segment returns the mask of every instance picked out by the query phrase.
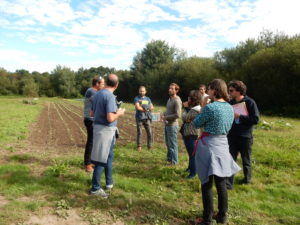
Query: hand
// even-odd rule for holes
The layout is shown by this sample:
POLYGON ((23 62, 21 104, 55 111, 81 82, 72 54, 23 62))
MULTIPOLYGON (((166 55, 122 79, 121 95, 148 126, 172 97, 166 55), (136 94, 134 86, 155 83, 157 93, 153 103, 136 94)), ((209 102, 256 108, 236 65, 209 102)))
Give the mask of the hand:
POLYGON ((161 122, 165 121, 165 117, 164 114, 161 114, 160 119, 161 122))
POLYGON ((234 113, 234 118, 237 119, 241 116, 240 115, 239 113, 234 113))
POLYGON ((121 116, 125 114, 125 108, 119 108, 117 112, 118 115, 121 116))
POLYGON ((183 107, 188 107, 188 102, 186 101, 187 102, 183 102, 183 107))

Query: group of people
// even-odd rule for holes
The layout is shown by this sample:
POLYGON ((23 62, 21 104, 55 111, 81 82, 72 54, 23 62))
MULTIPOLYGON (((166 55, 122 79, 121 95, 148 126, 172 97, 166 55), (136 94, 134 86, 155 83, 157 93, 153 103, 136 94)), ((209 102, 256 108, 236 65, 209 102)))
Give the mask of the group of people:
MULTIPOLYGON (((242 159, 244 175, 242 183, 247 184, 251 182, 251 156, 253 140, 252 131, 254 125, 258 123, 259 117, 259 112, 255 101, 246 95, 246 86, 242 81, 234 80, 226 84, 222 79, 214 79, 208 85, 207 92, 205 85, 200 85, 199 89, 190 91, 187 102, 182 102, 178 94, 180 87, 175 83, 169 84, 169 98, 166 106, 166 110, 159 119, 165 123, 165 141, 167 148, 167 164, 172 166, 178 164, 178 145, 177 136, 178 130, 182 135, 188 153, 189 161, 187 170, 190 174, 185 178, 190 179, 198 175, 201 182, 201 186, 203 205, 203 217, 195 220, 192 224, 208 225, 212 224, 213 217, 218 223, 227 224, 228 199, 227 190, 233 188, 234 176, 240 169, 236 162, 239 152, 242 159), (214 180, 218 195, 218 213, 214 216, 212 186, 214 180), (179 118, 182 118, 182 124, 179 130, 179 118)), ((106 79, 104 89, 104 79, 98 76, 92 80, 93 86, 87 90, 85 97, 84 112, 84 121, 88 134, 84 158, 85 168, 87 172, 93 171, 91 194, 107 198, 108 194, 100 187, 100 179, 103 169, 105 170, 106 184, 106 190, 113 187, 112 171, 113 149, 115 144, 116 120, 125 113, 125 109, 118 108, 113 93, 118 86, 118 77, 114 74, 109 74, 106 79)), ((145 129, 147 134, 147 146, 150 150, 153 144, 152 123, 152 116, 151 112, 154 108, 150 98, 146 96, 146 88, 142 85, 139 89, 139 95, 134 98, 134 103, 136 111, 137 139, 137 150, 142 151, 141 138, 142 125, 145 129)))

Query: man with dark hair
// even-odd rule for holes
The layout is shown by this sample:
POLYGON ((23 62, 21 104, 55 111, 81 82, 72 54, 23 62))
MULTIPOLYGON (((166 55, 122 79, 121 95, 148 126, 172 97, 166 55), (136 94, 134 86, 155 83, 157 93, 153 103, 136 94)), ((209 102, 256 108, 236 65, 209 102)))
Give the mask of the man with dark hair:
POLYGON ((100 181, 101 176, 103 168, 105 169, 106 185, 106 189, 110 189, 113 187, 112 170, 112 163, 114 155, 115 135, 116 131, 117 119, 125 113, 125 109, 117 108, 116 98, 113 93, 117 88, 119 83, 118 76, 114 74, 109 74, 106 80, 106 87, 95 95, 92 108, 94 116, 94 126, 93 133, 94 137, 93 142, 93 147, 91 157, 92 162, 95 166, 92 181, 92 187, 90 191, 91 195, 98 195, 104 198, 108 198, 108 194, 101 188, 100 181))
POLYGON ((139 89, 139 95, 134 98, 134 102, 136 110, 136 116, 135 114, 136 119, 137 131, 137 143, 138 151, 141 151, 141 141, 142 127, 143 125, 145 129, 147 134, 147 145, 148 149, 151 149, 152 145, 152 127, 151 129, 152 123, 151 125, 152 119, 151 112, 154 108, 150 98, 146 96, 146 89, 144 86, 140 86, 139 89))
POLYGON ((85 147, 84 160, 84 167, 86 172, 92 172, 93 168, 91 162, 91 154, 93 142, 93 118, 91 115, 91 111, 93 99, 96 93, 100 90, 104 88, 104 79, 100 76, 98 75, 93 78, 92 83, 92 87, 88 88, 85 94, 84 101, 84 122, 87 132, 87 139, 85 147))
MULTIPOLYGON (((241 107, 245 107, 245 113, 241 114, 235 110, 234 116, 235 120, 234 121, 231 129, 228 134, 228 141, 231 155, 236 162, 239 151, 242 159, 243 166, 244 178, 242 183, 247 184, 251 182, 252 173, 251 162, 251 157, 253 140, 253 136, 252 134, 253 130, 253 126, 258 123, 259 119, 259 112, 256 104, 254 100, 246 95, 246 85, 242 81, 234 80, 229 82, 228 87, 229 94, 231 98, 230 103, 235 108, 239 103, 241 107)), ((227 181, 227 188, 232 190, 233 186, 234 177, 232 175, 227 181)))
POLYGON ((167 161, 172 165, 174 165, 178 163, 178 145, 177 138, 178 124, 178 120, 181 116, 181 114, 182 102, 180 98, 177 94, 179 90, 179 86, 175 83, 171 83, 169 86, 169 93, 170 97, 167 103, 166 108, 166 112, 163 114, 161 119, 165 122, 165 139, 167 147, 167 161))

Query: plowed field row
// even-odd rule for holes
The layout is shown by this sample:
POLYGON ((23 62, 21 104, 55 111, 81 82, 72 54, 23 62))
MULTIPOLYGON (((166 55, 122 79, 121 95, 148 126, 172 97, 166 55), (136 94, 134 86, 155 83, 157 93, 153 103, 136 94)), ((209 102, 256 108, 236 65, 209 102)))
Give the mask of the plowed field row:
MULTIPOLYGON (((118 126, 120 133, 120 137, 118 141, 119 144, 125 144, 136 141, 136 127, 135 116, 135 112, 130 111, 126 111, 125 115, 118 120, 118 126)), ((152 125, 154 137, 154 142, 159 143, 164 143, 163 123, 157 122, 153 122, 152 125)), ((79 117, 82 117, 82 107, 76 106, 68 102, 65 102, 64 107, 66 107, 79 117)), ((143 131, 143 143, 146 143, 146 134, 144 130, 143 131)))
MULTIPOLYGON (((60 101, 58 102, 48 102, 43 109, 39 118, 33 129, 33 130, 29 139, 33 146, 45 147, 49 146, 54 147, 67 147, 65 148, 74 147, 84 147, 86 139, 86 130, 83 122, 82 107, 73 104, 67 101, 60 101)), ((118 122, 118 127, 120 131, 120 137, 118 140, 118 145, 124 145, 136 141, 136 131, 135 112, 126 111, 126 113, 118 122)), ((164 143, 164 137, 163 124, 159 122, 153 122, 154 143, 164 143)), ((146 133, 143 129, 143 143, 146 144, 146 133)))

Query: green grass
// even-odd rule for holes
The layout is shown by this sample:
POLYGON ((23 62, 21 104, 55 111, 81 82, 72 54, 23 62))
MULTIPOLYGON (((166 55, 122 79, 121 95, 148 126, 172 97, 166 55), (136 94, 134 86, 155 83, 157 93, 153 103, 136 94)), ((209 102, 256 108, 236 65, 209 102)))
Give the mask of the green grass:
POLYGON ((0 128, 1 126, 0 133, 0 147, 8 143, 17 142, 20 140, 25 140, 28 134, 28 127, 36 118, 41 108, 40 104, 34 105, 22 104, 22 98, 0 98, 0 128))
MULTIPOLYGON (((113 219, 119 219, 127 224, 188 224, 188 220, 201 215, 202 211, 202 204, 199 179, 187 180, 183 178, 187 175, 184 171, 187 166, 187 155, 185 149, 181 149, 179 154, 180 162, 175 168, 165 165, 166 150, 163 145, 158 145, 151 151, 144 150, 140 153, 136 151, 135 144, 132 143, 126 146, 117 146, 115 150, 114 171, 114 188, 110 197, 106 200, 88 195, 88 191, 91 184, 91 175, 84 172, 82 168, 83 149, 72 149, 60 155, 28 153, 4 151, 5 155, 4 159, 0 166, 0 194, 9 202, 4 206, 0 207, 0 224, 23 223, 27 221, 30 214, 38 213, 41 208, 49 207, 53 209, 50 213, 66 218, 69 207, 79 209, 81 218, 92 224, 100 224, 104 222, 100 212, 107 212, 113 219), (25 197, 29 200, 21 201, 25 197)), ((254 131, 255 139, 253 149, 253 183, 249 185, 241 185, 237 183, 243 178, 242 172, 237 174, 235 188, 229 192, 229 221, 231 225, 240 225, 255 224, 259 225, 288 224, 293 225, 299 223, 300 219, 300 123, 300 119, 293 119, 263 116, 262 120, 272 123, 272 127, 267 129, 260 126, 254 131), (292 126, 285 126, 288 122, 292 126)), ((34 121, 40 109, 39 104, 30 107, 38 107, 31 111, 30 119, 24 121, 22 126, 16 125, 15 132, 25 131, 32 121, 34 121)), ((4 107, 3 101, 7 101, 18 115, 22 114, 25 110, 19 99, 14 99, 15 104, 11 103, 12 99, 0 99, 1 107, 4 107)), ((4 123, 1 119, 2 126, 13 127, 11 119, 4 123)), ((14 142, 13 137, 7 136, 5 143, 14 142)), ((129 110, 133 110, 132 104, 126 105, 129 110)), ((217 202, 215 190, 215 207, 217 210, 217 202)), ((103 175, 101 184, 105 185, 103 175)))

